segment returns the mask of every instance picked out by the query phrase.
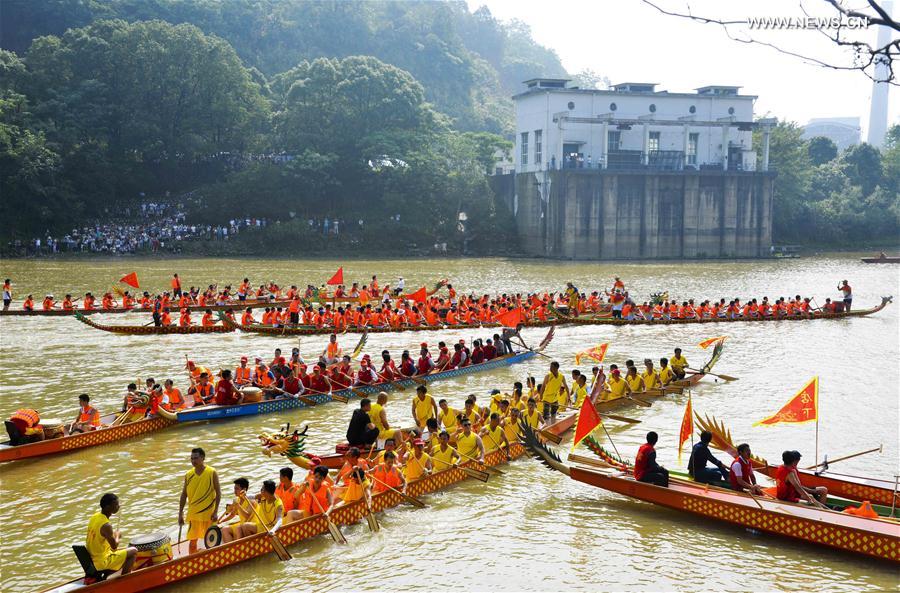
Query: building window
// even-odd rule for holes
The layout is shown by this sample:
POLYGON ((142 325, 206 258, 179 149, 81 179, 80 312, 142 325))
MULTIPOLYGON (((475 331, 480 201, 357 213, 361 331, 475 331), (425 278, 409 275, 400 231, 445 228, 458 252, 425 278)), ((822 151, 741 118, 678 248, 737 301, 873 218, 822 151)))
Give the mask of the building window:
POLYGON ((534 161, 536 165, 540 165, 542 162, 542 130, 535 130, 534 133, 535 153, 535 157, 534 161))
POLYGON ((649 137, 648 144, 647 148, 648 152, 652 152, 659 151, 660 147, 660 132, 649 132, 649 137))
POLYGON ((610 104, 609 109, 609 110, 613 112, 617 110, 617 106, 615 102, 614 102, 610 104))
POLYGON ((575 103, 573 102, 568 102, 567 106, 568 108, 568 110, 574 110, 575 106, 575 103))
POLYGON ((528 165, 528 132, 521 132, 521 165, 528 165))
POLYGON ((656 105, 654 104, 650 104, 649 109, 649 110, 651 113, 655 113, 656 111, 656 105))
POLYGON ((609 131, 608 134, 608 152, 618 151, 620 147, 621 137, 621 131, 609 131))
POLYGON ((699 137, 699 133, 689 133, 688 140, 687 154, 686 156, 687 160, 687 164, 692 165, 697 165, 697 154, 699 137))

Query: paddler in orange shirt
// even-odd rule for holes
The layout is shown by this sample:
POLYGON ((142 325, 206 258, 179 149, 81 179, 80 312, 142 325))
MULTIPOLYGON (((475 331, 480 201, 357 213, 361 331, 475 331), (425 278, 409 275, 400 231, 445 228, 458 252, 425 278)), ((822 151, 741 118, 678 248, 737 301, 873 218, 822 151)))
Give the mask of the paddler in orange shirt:
POLYGON ((23 303, 23 310, 28 311, 34 311, 34 303, 33 296, 29 293, 23 303))
POLYGON ((216 322, 213 316, 213 313, 211 309, 207 309, 202 317, 201 322, 202 327, 208 327, 215 326, 216 322))
POLYGON ((88 291, 83 298, 83 302, 82 304, 83 310, 87 311, 91 311, 95 310, 95 304, 96 298, 88 291))
POLYGON ((187 307, 181 310, 179 321, 178 323, 179 327, 191 327, 192 323, 190 315, 190 311, 187 307))
POLYGON ((101 425, 99 412, 94 407, 90 405, 90 398, 88 394, 81 394, 79 397, 79 411, 76 418, 72 423, 68 434, 82 433, 98 429, 101 425))

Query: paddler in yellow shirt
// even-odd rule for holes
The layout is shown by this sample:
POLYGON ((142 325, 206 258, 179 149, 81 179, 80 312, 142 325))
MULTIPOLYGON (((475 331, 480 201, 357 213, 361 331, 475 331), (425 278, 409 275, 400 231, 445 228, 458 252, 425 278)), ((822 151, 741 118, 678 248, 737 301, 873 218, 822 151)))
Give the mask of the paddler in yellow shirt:
POLYGON ((679 348, 674 348, 674 355, 669 362, 673 373, 677 379, 685 379, 685 369, 689 364, 686 358, 682 354, 682 350, 679 348))
POLYGON ((433 468, 431 458, 428 454, 424 452, 424 441, 418 438, 413 440, 413 450, 407 458, 403 472, 407 483, 417 480, 425 475, 430 474, 433 468))
POLYGON ((186 502, 188 506, 187 519, 189 526, 186 538, 189 542, 189 553, 196 552, 199 540, 204 538, 206 531, 217 519, 217 513, 221 498, 221 491, 217 473, 212 467, 205 465, 205 451, 201 448, 194 448, 191 452, 191 463, 193 467, 185 475, 179 506, 178 521, 179 527, 185 523, 184 510, 186 502))
POLYGON ((118 497, 113 493, 105 493, 100 500, 100 506, 101 510, 92 515, 88 524, 85 545, 90 555, 95 568, 99 571, 111 570, 115 571, 121 569, 121 575, 128 574, 132 568, 138 552, 136 548, 130 547, 123 549, 117 549, 122 535, 118 531, 113 529, 109 519, 114 514, 118 512, 120 508, 118 497))
POLYGON ((674 380, 674 375, 668 363, 668 359, 664 357, 660 359, 660 369, 658 372, 659 379, 660 381, 660 385, 664 387, 670 383, 674 380))
POLYGON ((377 395, 377 403, 371 404, 369 414, 370 419, 372 423, 379 431, 378 441, 383 442, 389 439, 393 439, 396 445, 403 445, 403 432, 399 430, 391 428, 386 413, 386 406, 388 399, 387 393, 382 391, 377 395))
POLYGON ((643 380, 637 372, 637 368, 634 366, 629 366, 625 378, 629 391, 633 393, 640 393, 645 391, 643 380))
POLYGON ((457 464, 460 460, 460 456, 454 448, 450 444, 450 434, 445 430, 438 435, 438 443, 433 449, 431 453, 434 471, 443 471, 457 464))
POLYGON ((580 411, 583 403, 586 398, 588 398, 587 376, 583 374, 579 374, 575 381, 575 383, 573 387, 575 396, 575 410, 580 411))
POLYGON ((621 372, 616 365, 610 365, 610 377, 607 383, 609 391, 601 393, 601 401, 612 401, 624 397, 630 390, 626 381, 621 376, 621 372))
POLYGON ((518 381, 514 383, 512 395, 509 401, 510 404, 510 408, 518 408, 522 413, 527 409, 527 399, 523 395, 523 387, 522 383, 518 381))
POLYGON ((227 527, 222 529, 223 543, 227 543, 243 536, 241 525, 245 523, 252 522, 253 514, 250 500, 245 496, 249 488, 249 483, 248 479, 243 477, 234 480, 234 493, 235 497, 233 501, 230 505, 226 505, 226 515, 220 518, 218 522, 224 524, 233 518, 237 521, 227 527))
POLYGON ((500 424, 500 416, 497 412, 490 415, 489 423, 481 431, 482 442, 486 443, 486 452, 488 453, 505 448, 506 459, 510 460, 510 453, 509 451, 510 443, 506 436, 503 428, 500 424))
POLYGON ((644 362, 646 370, 640 374, 641 376, 645 390, 655 389, 661 387, 661 383, 659 375, 654 368, 653 361, 650 359, 645 359, 644 362))
POLYGON ((520 429, 521 413, 519 408, 510 408, 510 415, 504 419, 501 423, 503 427, 504 433, 509 443, 519 442, 521 440, 520 429))
POLYGON ((458 422, 457 417, 460 413, 459 411, 449 406, 446 399, 442 399, 438 401, 439 409, 438 416, 439 424, 442 426, 450 433, 455 433, 458 428, 458 422))
POLYGON ((472 432, 472 426, 469 418, 463 418, 460 423, 462 430, 457 436, 457 450, 463 462, 474 460, 484 463, 485 448, 481 438, 476 433, 472 432))
POLYGON ((532 397, 530 397, 527 402, 527 408, 523 416, 526 422, 531 429, 536 431, 540 429, 544 422, 542 414, 538 411, 536 400, 532 397))

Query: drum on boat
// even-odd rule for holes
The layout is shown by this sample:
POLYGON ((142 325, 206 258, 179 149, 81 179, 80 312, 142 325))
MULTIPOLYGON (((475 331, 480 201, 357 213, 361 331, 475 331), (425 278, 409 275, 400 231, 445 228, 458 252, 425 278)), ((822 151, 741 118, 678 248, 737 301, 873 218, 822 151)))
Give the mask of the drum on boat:
POLYGON ((55 419, 44 419, 40 422, 43 429, 44 439, 53 439, 65 436, 65 426, 62 421, 55 419))
POLYGON ((130 541, 129 546, 135 547, 138 551, 134 566, 135 569, 158 564, 171 560, 173 557, 171 545, 169 536, 161 532, 136 537, 130 541))
POLYGON ((260 388, 252 387, 247 387, 240 390, 243 395, 243 403, 254 403, 262 401, 263 392, 260 388))

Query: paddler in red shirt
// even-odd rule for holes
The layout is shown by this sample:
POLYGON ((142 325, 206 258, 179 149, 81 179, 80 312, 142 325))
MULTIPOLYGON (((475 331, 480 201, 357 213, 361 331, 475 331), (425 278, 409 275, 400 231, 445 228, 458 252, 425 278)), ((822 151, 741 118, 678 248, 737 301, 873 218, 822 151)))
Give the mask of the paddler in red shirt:
POLYGON ((646 443, 640 447, 635 458, 634 469, 634 476, 636 480, 664 487, 668 487, 669 477, 668 471, 656 463, 656 452, 654 447, 658 440, 658 433, 651 431, 646 435, 646 443))
POLYGON ((797 503, 802 500, 811 505, 823 508, 828 496, 827 487, 807 488, 801 484, 797 467, 801 454, 797 451, 784 451, 782 455, 783 464, 777 468, 775 476, 776 484, 776 497, 780 500, 797 503))
POLYGON ((223 369, 220 374, 221 378, 215 389, 215 400, 216 404, 226 406, 240 404, 243 400, 243 394, 235 389, 231 381, 231 371, 228 369, 223 369))

